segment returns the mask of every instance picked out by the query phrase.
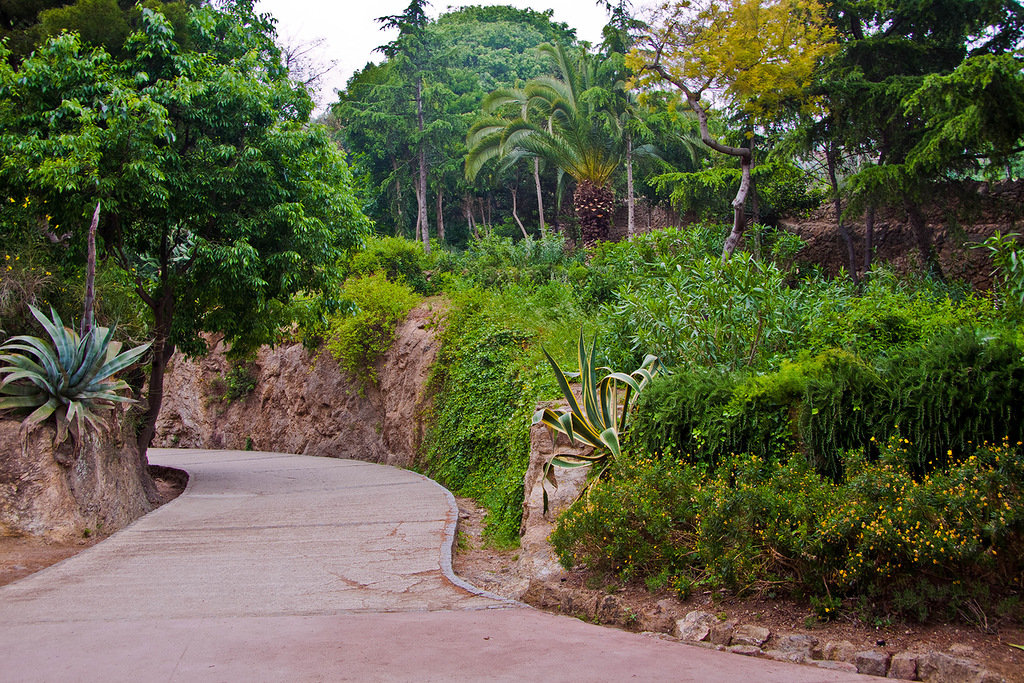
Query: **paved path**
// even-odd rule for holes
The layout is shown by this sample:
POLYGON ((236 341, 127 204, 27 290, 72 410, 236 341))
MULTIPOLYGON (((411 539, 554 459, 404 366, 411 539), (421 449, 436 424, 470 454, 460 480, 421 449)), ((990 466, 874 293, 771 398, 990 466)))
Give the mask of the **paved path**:
POLYGON ((184 495, 79 555, 0 589, 0 681, 302 681, 476 681, 621 681, 626 679, 680 681, 854 681, 863 677, 720 653, 605 628, 511 604, 470 587, 450 574, 450 552, 458 509, 445 489, 415 473, 362 462, 258 452, 153 450, 150 461, 187 470, 192 477, 184 495))

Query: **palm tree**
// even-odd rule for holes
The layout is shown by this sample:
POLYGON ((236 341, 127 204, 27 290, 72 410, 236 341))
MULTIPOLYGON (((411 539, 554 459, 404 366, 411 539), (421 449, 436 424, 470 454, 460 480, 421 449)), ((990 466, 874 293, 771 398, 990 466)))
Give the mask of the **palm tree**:
POLYGON ((623 138, 613 134, 605 122, 599 98, 582 96, 589 90, 608 87, 598 82, 598 70, 595 58, 584 53, 572 58, 562 45, 543 45, 540 49, 555 61, 562 78, 542 77, 531 79, 520 92, 493 92, 488 101, 492 109, 471 128, 467 140, 466 176, 472 180, 488 161, 500 157, 508 165, 526 157, 546 160, 575 179, 574 208, 579 221, 583 243, 588 246, 606 237, 615 202, 610 180, 623 159, 623 138), (520 105, 513 119, 494 115, 493 110, 513 102, 520 105))

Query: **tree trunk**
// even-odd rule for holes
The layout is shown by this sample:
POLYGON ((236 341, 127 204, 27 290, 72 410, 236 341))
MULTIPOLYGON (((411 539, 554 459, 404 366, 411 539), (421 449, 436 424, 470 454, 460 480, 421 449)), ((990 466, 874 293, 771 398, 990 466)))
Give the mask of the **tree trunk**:
POLYGON ((511 189, 512 199, 512 215, 516 223, 522 232, 524 239, 528 237, 528 234, 517 213, 517 192, 518 186, 516 182, 511 189))
POLYGON ((463 202, 463 212, 467 222, 467 224, 471 233, 475 239, 479 239, 479 235, 476 228, 473 211, 473 197, 464 197, 463 202))
POLYGON ((83 337, 92 329, 94 318, 96 260, 96 236, 101 206, 98 200, 91 220, 87 240, 87 257, 84 300, 83 305, 83 314, 80 326, 80 332, 83 337))
POLYGON ((944 282, 944 276, 935 251, 931 232, 927 226, 919 205, 915 202, 908 200, 904 203, 910 225, 914 233, 918 248, 922 259, 922 263, 927 273, 944 282))
POLYGON ((404 234, 404 214, 402 198, 402 188, 400 178, 398 174, 398 160, 392 156, 392 168, 395 181, 396 195, 396 212, 397 216, 396 227, 396 234, 404 234))
POLYGON ((588 248, 592 247, 599 241, 607 239, 609 223, 614 204, 614 196, 611 189, 597 184, 589 180, 580 180, 574 193, 574 208, 580 224, 581 238, 584 247, 588 248))
POLYGON ((751 156, 741 156, 741 182, 738 192, 732 203, 734 210, 734 220, 732 229, 724 244, 721 262, 725 264, 729 259, 737 246, 745 228, 745 205, 751 182, 751 156))
POLYGON ((542 238, 547 236, 544 213, 542 189, 540 175, 540 161, 538 157, 534 157, 534 177, 536 190, 539 224, 541 234, 542 238))
POLYGON ((425 129, 422 94, 422 78, 418 78, 416 84, 415 97, 417 112, 417 122, 420 139, 418 145, 418 175, 417 184, 418 222, 422 231, 421 235, 425 253, 430 254, 429 227, 427 215, 427 178, 426 147, 423 137, 425 129))
POLYGON ((838 232, 845 246, 847 262, 851 278, 855 284, 859 284, 859 279, 854 245, 848 227, 843 223, 842 202, 835 169, 835 151, 830 149, 826 152, 827 170, 833 197, 833 206, 838 232))
POLYGON ((722 257, 723 264, 730 258, 737 245, 745 227, 745 202, 750 187, 753 158, 752 149, 726 145, 714 139, 710 134, 707 112, 700 102, 699 94, 690 89, 683 80, 674 76, 661 64, 653 64, 646 67, 654 70, 666 80, 676 86, 686 96, 688 104, 695 113, 698 119, 702 142, 711 149, 727 155, 739 157, 741 164, 741 183, 736 196, 732 203, 734 210, 733 228, 724 245, 722 257))
POLYGON ((445 231, 443 215, 443 203, 444 189, 443 186, 438 188, 436 198, 437 235, 440 243, 444 243, 445 239, 445 231))
POLYGON ((875 207, 872 205, 867 208, 865 215, 865 234, 864 257, 864 278, 869 277, 872 266, 873 256, 873 238, 875 218, 875 207))
POLYGON ((635 203, 634 188, 633 165, 633 147, 631 135, 627 129, 626 136, 626 163, 627 185, 627 239, 632 239, 635 234, 635 203))

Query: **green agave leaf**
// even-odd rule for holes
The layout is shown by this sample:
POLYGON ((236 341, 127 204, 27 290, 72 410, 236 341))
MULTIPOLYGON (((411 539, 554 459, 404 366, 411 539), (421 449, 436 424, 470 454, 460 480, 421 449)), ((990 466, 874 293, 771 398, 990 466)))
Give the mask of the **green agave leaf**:
POLYGON ((50 394, 57 394, 56 389, 47 377, 35 372, 26 370, 16 370, 7 376, 0 385, 1 388, 6 392, 7 387, 12 383, 19 380, 27 380, 40 389, 50 394))
POLYGON ((569 404, 569 409, 574 412, 583 414, 577 400, 570 387, 566 376, 555 361, 546 350, 542 348, 542 351, 554 370, 555 377, 563 396, 569 404))
POLYGON ((7 409, 16 408, 35 407, 46 402, 46 394, 42 393, 30 394, 32 395, 4 397, 0 399, 0 410, 7 409))
POLYGON ((60 406, 56 398, 50 398, 49 400, 34 411, 22 421, 23 428, 31 429, 36 425, 46 420, 60 406))
POLYGON ((560 454, 555 456, 550 459, 551 464, 563 468, 576 468, 589 466, 596 462, 604 459, 603 456, 593 455, 560 454))
POLYGON ((51 316, 52 320, 47 318, 41 311, 30 306, 30 311, 45 329, 53 341, 56 352, 56 359, 65 364, 73 355, 78 342, 77 336, 65 326, 56 311, 51 306, 51 316))
POLYGON ((17 369, 21 369, 35 372, 41 375, 46 375, 47 373, 45 368, 24 356, 18 355, 5 355, 0 357, 0 362, 6 362, 10 364, 0 369, 0 374, 9 372, 13 372, 17 369))
POLYGON ((32 395, 40 393, 40 388, 34 385, 28 384, 6 384, 0 383, 0 394, 10 395, 15 396, 32 395))
POLYGON ((632 376, 621 372, 612 372, 603 379, 608 380, 610 379, 621 382, 635 391, 640 391, 641 387, 640 383, 632 376))
POLYGON ((108 361, 100 368, 96 374, 97 378, 105 379, 130 366, 136 362, 151 346, 151 342, 149 342, 125 352, 108 361))
POLYGON ((621 454, 619 442, 618 433, 615 428, 607 428, 600 436, 602 442, 612 454, 614 458, 618 458, 621 454))
POLYGON ((59 363, 52 346, 40 338, 28 336, 20 336, 12 339, 11 341, 20 343, 9 343, 4 346, 2 350, 20 350, 28 352, 37 357, 40 366, 45 369, 45 373, 58 378, 60 374, 59 363))

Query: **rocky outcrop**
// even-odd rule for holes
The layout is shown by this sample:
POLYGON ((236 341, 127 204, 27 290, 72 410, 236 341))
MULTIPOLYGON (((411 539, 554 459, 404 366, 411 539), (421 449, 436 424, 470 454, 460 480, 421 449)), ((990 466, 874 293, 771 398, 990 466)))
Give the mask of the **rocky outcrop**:
POLYGON ((137 447, 134 438, 124 438, 131 430, 118 423, 109 435, 86 434, 77 450, 69 439, 56 447, 54 443, 56 430, 49 424, 42 425, 23 438, 20 421, 0 419, 0 536, 34 535, 62 541, 80 537, 89 533, 113 533, 152 509, 144 491, 137 447))
POLYGON ((224 342, 213 340, 210 354, 194 361, 180 356, 173 358, 165 380, 164 400, 158 421, 155 445, 167 447, 249 449, 357 459, 399 466, 411 466, 424 435, 423 409, 426 402, 426 384, 437 350, 434 319, 437 302, 429 302, 413 310, 396 331, 396 341, 377 365, 378 385, 361 387, 360 382, 342 372, 334 358, 322 348, 313 354, 297 343, 262 349, 247 367, 256 381, 254 390, 246 396, 230 402, 222 399, 223 388, 217 388, 230 369, 224 342))
MULTIPOLYGON (((555 520, 578 498, 585 485, 589 468, 567 469, 553 469, 557 487, 543 480, 544 465, 555 454, 580 454, 592 449, 574 447, 564 435, 558 434, 554 442, 547 427, 538 423, 530 428, 530 459, 524 479, 524 496, 520 538, 521 549, 517 563, 517 573, 524 578, 522 588, 524 592, 532 579, 549 580, 563 576, 565 571, 558 562, 547 538, 554 529, 555 520), (548 510, 544 511, 544 496, 546 488, 548 499, 548 510)), ((538 405, 538 409, 549 407, 564 407, 567 403, 563 402, 545 402, 538 405)))

